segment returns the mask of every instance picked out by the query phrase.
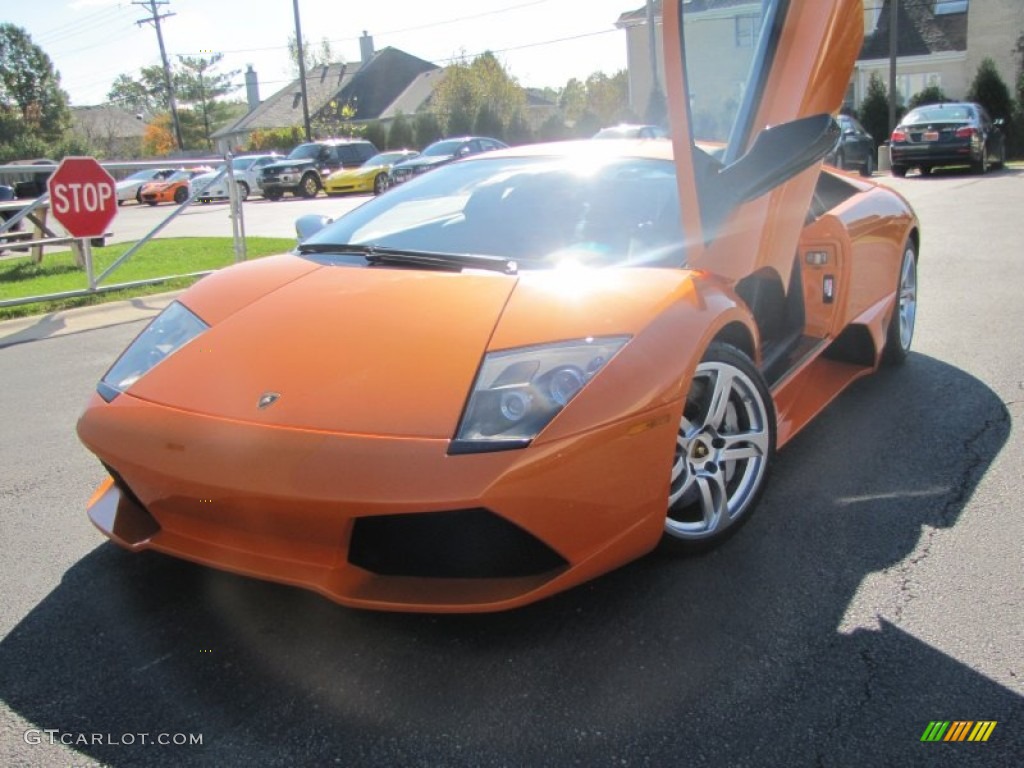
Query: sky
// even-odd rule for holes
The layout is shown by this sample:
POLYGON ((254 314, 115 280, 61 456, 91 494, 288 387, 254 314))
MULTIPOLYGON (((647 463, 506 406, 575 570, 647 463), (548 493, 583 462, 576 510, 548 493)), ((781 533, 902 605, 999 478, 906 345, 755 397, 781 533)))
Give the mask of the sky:
MULTIPOLYGON (((614 26, 620 14, 646 5, 642 0, 355 0, 298 0, 303 37, 314 45, 325 37, 346 62, 360 59, 358 39, 365 29, 373 37, 377 51, 389 45, 442 66, 462 55, 471 57, 488 49, 494 52, 523 87, 561 87, 573 76, 581 79, 598 70, 610 74, 626 67, 626 34, 614 26)), ((129 0, 0 0, 0 20, 22 27, 51 58, 74 107, 104 103, 112 81, 122 72, 135 76, 141 67, 161 63, 154 26, 135 22, 150 15, 129 0)), ((219 72, 244 71, 251 63, 260 78, 260 97, 265 99, 291 81, 286 42, 294 31, 293 0, 167 0, 161 11, 175 14, 161 22, 168 56, 225 54, 219 72)), ((245 98, 244 86, 232 96, 245 98)), ((243 86, 241 73, 234 80, 243 86)))

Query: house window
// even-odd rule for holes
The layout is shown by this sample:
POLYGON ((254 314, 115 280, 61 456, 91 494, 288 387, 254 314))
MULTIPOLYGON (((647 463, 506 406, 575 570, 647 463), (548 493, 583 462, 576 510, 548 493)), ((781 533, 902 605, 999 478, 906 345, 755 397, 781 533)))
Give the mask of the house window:
POLYGON ((734 22, 734 40, 736 48, 755 48, 759 33, 760 16, 756 14, 746 14, 735 17, 734 22))

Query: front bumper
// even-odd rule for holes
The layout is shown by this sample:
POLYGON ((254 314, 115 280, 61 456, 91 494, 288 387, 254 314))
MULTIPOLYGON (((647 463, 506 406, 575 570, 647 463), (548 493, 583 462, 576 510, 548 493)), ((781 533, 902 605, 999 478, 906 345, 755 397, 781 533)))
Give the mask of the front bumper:
POLYGON ((348 606, 387 610, 453 612, 502 610, 529 603, 616 568, 654 548, 661 535, 676 422, 666 408, 574 437, 521 450, 449 457, 447 440, 376 437, 273 428, 187 413, 121 395, 109 404, 95 397, 79 422, 79 436, 118 478, 102 484, 88 505, 90 518, 111 539, 130 550, 152 549, 233 572, 308 588, 348 606))

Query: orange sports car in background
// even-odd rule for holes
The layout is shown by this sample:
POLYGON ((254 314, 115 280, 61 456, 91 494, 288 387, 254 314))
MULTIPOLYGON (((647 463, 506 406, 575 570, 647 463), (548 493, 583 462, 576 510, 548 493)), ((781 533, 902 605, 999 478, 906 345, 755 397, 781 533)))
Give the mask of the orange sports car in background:
POLYGON ((132 550, 152 549, 230 571, 313 589, 345 605, 388 610, 455 612, 500 610, 526 604, 607 572, 658 547, 690 552, 719 544, 751 516, 776 452, 853 381, 909 354, 917 299, 918 221, 905 201, 889 189, 821 167, 839 137, 835 120, 862 40, 860 0, 764 2, 758 40, 745 62, 715 41, 733 27, 702 0, 664 4, 666 75, 673 141, 588 141, 514 148, 462 160, 394 188, 334 222, 306 218, 297 252, 222 270, 195 284, 146 328, 108 371, 78 425, 79 436, 111 474, 89 501, 89 517, 109 538, 132 550))
POLYGON ((189 169, 179 169, 166 178, 146 183, 141 189, 139 195, 140 201, 153 206, 163 202, 172 202, 180 205, 186 201, 191 193, 191 180, 197 176, 212 171, 208 166, 189 169))

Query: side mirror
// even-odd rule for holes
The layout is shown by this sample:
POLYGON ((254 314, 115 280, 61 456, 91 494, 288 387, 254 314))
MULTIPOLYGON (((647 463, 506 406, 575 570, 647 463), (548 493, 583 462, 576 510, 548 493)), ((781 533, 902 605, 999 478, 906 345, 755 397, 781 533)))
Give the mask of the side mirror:
POLYGON ((318 232, 328 225, 334 220, 326 216, 314 214, 308 214, 296 219, 295 226, 297 238, 300 243, 304 241, 318 232))
POLYGON ((831 115, 820 114, 767 128, 758 135, 752 147, 745 155, 710 179, 708 193, 710 204, 706 209, 705 226, 711 235, 735 207, 765 194, 820 161, 837 147, 841 132, 839 125, 831 115))

